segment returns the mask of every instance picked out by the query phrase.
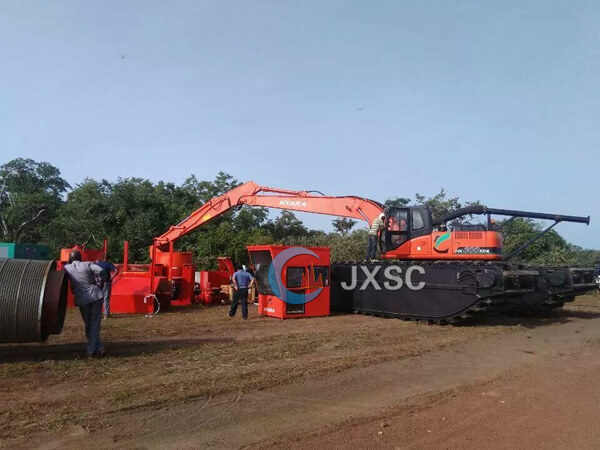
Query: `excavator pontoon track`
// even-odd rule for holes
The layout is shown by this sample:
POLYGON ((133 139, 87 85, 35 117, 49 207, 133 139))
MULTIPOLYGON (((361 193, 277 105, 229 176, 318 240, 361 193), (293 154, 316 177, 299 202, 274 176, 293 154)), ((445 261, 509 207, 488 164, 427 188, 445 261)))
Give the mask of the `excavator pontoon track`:
POLYGON ((559 307, 581 295, 598 288, 594 281, 594 270, 584 268, 531 266, 518 263, 498 261, 393 261, 354 263, 332 263, 331 290, 331 304, 332 310, 439 323, 452 323, 480 313, 507 313, 528 314, 545 311, 559 307), (402 287, 398 288, 397 279, 390 282, 389 273, 394 275, 401 274, 402 287), (422 283, 422 289, 413 289, 422 283))

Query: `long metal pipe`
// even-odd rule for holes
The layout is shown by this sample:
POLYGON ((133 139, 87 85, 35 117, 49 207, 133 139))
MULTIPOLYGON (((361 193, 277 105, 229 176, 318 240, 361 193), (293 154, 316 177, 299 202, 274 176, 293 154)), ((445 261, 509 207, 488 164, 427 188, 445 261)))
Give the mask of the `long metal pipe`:
POLYGON ((453 211, 437 219, 433 220, 433 226, 437 226, 462 216, 469 215, 489 214, 538 219, 547 220, 553 220, 557 222, 572 222, 589 224, 590 220, 590 216, 585 217, 533 212, 492 208, 488 208, 481 205, 474 205, 453 211))

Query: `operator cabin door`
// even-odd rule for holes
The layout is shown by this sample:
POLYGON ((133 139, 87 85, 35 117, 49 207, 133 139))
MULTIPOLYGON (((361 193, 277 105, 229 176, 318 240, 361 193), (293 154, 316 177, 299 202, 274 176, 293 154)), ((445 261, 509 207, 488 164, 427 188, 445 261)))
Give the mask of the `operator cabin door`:
POLYGON ((384 251, 393 253, 393 256, 402 258, 411 256, 417 258, 420 256, 425 257, 430 253, 431 215, 428 208, 420 206, 412 207, 393 207, 389 209, 385 219, 384 230, 384 251), (403 245, 409 240, 410 244, 403 245))
MULTIPOLYGON (((329 305, 329 290, 327 289, 323 292, 324 288, 329 288, 329 266, 315 266, 311 264, 310 266, 288 266, 285 270, 285 286, 290 292, 305 296, 319 289, 322 291, 312 302, 329 305)), ((311 313, 311 309, 313 314, 318 310, 314 307, 307 311, 307 303, 304 302, 300 304, 286 303, 286 314, 304 314, 311 313)))
MULTIPOLYGON (((286 288, 291 292, 302 295, 306 295, 307 286, 306 286, 308 278, 306 270, 306 267, 294 267, 288 266, 286 269, 285 284, 286 288)), ((306 312, 305 303, 298 304, 290 303, 286 303, 285 308, 286 314, 303 314, 306 312)))
POLYGON ((388 211, 385 219, 383 235, 383 247, 385 252, 392 252, 396 250, 409 239, 408 219, 409 217, 409 208, 392 207, 388 211))

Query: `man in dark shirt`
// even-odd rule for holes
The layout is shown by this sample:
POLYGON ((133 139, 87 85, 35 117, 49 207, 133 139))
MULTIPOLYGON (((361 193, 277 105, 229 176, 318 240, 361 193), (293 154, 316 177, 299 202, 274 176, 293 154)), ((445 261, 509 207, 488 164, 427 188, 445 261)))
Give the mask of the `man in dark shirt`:
POLYGON ((108 261, 106 255, 103 261, 96 261, 96 264, 103 269, 103 273, 101 277, 103 284, 104 317, 105 319, 110 317, 110 299, 112 287, 112 279, 116 276, 118 272, 118 268, 113 264, 108 261))
POLYGON ((244 271, 241 264, 236 264, 236 271, 232 278, 234 290, 234 297, 229 314, 230 317, 234 317, 237 311, 238 303, 241 303, 242 311, 242 319, 246 320, 248 316, 248 308, 247 301, 249 288, 254 284, 254 278, 248 272, 244 271))

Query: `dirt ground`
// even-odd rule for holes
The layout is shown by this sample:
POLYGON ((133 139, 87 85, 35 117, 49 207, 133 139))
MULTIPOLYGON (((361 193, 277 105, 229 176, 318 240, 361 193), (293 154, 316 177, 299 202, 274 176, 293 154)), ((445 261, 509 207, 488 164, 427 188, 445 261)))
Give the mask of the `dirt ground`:
POLYGON ((149 317, 119 317, 103 322, 103 339, 110 356, 104 360, 85 359, 82 322, 76 311, 69 311, 64 332, 42 344, 0 345, 0 446, 7 448, 109 448, 238 448, 242 447, 311 448, 327 446, 335 448, 492 447, 593 447, 600 438, 600 394, 600 296, 585 296, 567 308, 536 318, 494 316, 457 326, 441 326, 356 315, 341 315, 324 318, 281 321, 257 316, 253 307, 250 320, 228 319, 226 307, 191 308, 149 317))
MULTIPOLYGON (((277 446, 288 448, 316 449, 329 448, 405 448, 409 449, 430 448, 442 449, 495 448, 509 449, 558 448, 597 449, 600 445, 600 384, 597 379, 600 372, 600 341, 565 354, 560 354, 535 364, 512 370, 492 380, 406 401, 378 417, 351 420, 327 428, 309 436, 298 435, 276 442, 277 446)), ((276 446, 272 443, 263 447, 276 446)))

